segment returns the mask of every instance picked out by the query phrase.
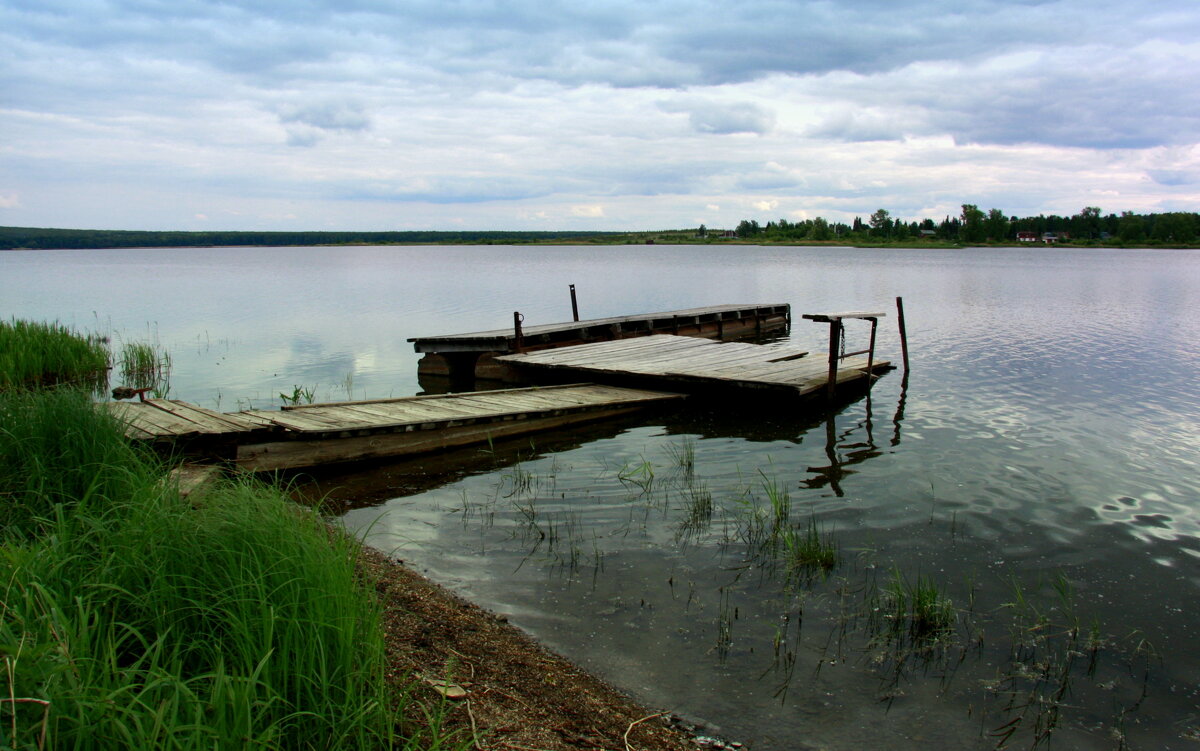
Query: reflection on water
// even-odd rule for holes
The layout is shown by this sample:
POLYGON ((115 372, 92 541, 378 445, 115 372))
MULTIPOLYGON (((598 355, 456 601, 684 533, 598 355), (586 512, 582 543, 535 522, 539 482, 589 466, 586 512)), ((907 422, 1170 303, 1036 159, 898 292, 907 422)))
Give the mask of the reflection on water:
MULTIPOLYGON (((719 413, 697 409, 646 425, 596 431, 552 450, 511 444, 476 453, 472 469, 378 507, 349 511, 345 522, 376 545, 422 567, 649 701, 707 719, 735 738, 753 740, 756 748, 841 747, 991 747, 1042 743, 1050 735, 1073 748, 1111 748, 1114 734, 1136 725, 1140 742, 1170 739, 1169 718, 1195 700, 1194 686, 1181 702, 1170 693, 1187 682, 1187 667, 1162 665, 1145 633, 1131 637, 1127 619, 1109 617, 1123 597, 1087 566, 1060 561, 1044 575, 1026 577, 1025 568, 1047 547, 1045 538, 1022 529, 1022 540, 989 541, 975 536, 972 503, 929 490, 871 500, 857 494, 856 481, 895 455, 904 443, 876 444, 872 405, 865 399, 798 425, 769 415, 738 414, 723 432, 719 413), (742 464, 749 426, 758 421, 767 427, 757 438, 772 448, 763 464, 742 464), (921 587, 931 588, 948 615, 941 624, 916 609, 921 587), (889 506, 903 506, 907 520, 884 532, 869 520, 889 506), (836 563, 822 563, 815 548, 832 548, 836 563)), ((889 435, 899 437, 904 388, 888 393, 889 435)), ((1186 628, 1182 609, 1151 624, 1186 628)))
MULTIPOLYGON (((583 318, 724 303, 791 301, 795 313, 890 308, 895 296, 904 296, 913 371, 881 378, 870 394, 827 415, 786 410, 690 409, 450 455, 438 461, 322 473, 322 488, 342 487, 336 498, 376 504, 345 515, 374 540, 651 703, 705 719, 756 748, 971 747, 1029 746, 1052 724, 1055 743, 1068 748, 1177 747, 1200 732, 1200 660, 1192 605, 1200 588, 1200 390, 1193 375, 1200 360, 1200 257, 1190 251, 975 249, 952 251, 798 248, 488 248, 202 249, 0 254, 0 312, 117 334, 152 329, 172 359, 171 395, 212 407, 267 406, 298 385, 316 388, 319 399, 413 394, 420 390, 409 337, 504 327, 520 309, 530 325, 569 319, 568 283, 578 284, 583 318), (897 615, 897 592, 922 592, 922 580, 950 600, 957 620, 934 644, 912 641, 911 617, 897 615), (823 540, 835 544, 839 561, 829 571, 803 563, 823 540)), ((787 345, 823 352, 827 328, 796 325, 787 345)), ((879 356, 898 361, 898 346, 884 319, 879 356)))

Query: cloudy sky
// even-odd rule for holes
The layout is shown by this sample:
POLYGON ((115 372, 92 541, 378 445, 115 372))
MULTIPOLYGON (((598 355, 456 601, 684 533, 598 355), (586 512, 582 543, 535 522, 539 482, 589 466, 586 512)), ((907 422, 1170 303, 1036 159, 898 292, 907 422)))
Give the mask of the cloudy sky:
POLYGON ((1016 214, 1073 213, 1093 204, 1106 212, 1200 210, 1200 2, 1190 0, 630 0, 0 0, 0 225, 129 229, 639 229, 734 226, 740 219, 864 218, 880 206, 908 220, 958 213, 963 202, 1016 214))

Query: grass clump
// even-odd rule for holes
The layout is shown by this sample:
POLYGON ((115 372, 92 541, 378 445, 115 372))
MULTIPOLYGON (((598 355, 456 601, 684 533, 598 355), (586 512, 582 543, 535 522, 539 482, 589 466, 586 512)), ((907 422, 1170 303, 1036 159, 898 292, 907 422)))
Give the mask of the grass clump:
POLYGON ((0 322, 0 391, 56 386, 66 384, 97 390, 102 389, 107 380, 107 371, 110 365, 109 351, 104 340, 96 336, 84 336, 58 323, 33 322, 14 319, 0 322))
POLYGON ((951 631, 956 623, 956 614, 951 599, 928 577, 918 575, 915 581, 910 581, 896 568, 882 590, 882 610, 893 632, 905 632, 915 640, 934 639, 951 631))
POLYGON ((169 353, 152 344, 141 342, 127 342, 122 345, 119 361, 122 381, 124 386, 136 389, 150 389, 158 396, 163 396, 169 388, 169 379, 171 360, 169 353))
POLYGON ((785 560, 791 575, 809 575, 819 572, 828 572, 838 565, 840 557, 838 544, 832 534, 821 532, 814 517, 805 527, 788 526, 780 536, 785 560))
POLYGON ((113 420, 93 407, 85 395, 57 392, 37 394, 0 394, 0 480, 7 517, 0 561, 4 592, 0 636, 5 701, 0 707, 0 745, 15 748, 289 748, 446 748, 445 739, 401 732, 398 724, 406 699, 389 688, 379 605, 356 575, 357 541, 328 527, 318 514, 290 503, 282 491, 250 482, 225 483, 184 501, 165 479, 161 466, 130 448, 113 420), (57 422, 62 449, 51 439, 57 422))

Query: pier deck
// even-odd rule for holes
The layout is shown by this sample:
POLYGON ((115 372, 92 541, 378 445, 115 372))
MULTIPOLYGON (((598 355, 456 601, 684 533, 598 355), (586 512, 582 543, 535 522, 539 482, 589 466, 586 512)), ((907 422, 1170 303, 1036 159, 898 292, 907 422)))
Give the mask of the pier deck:
MULTIPOLYGON (((806 357, 803 351, 747 343, 725 342, 667 335, 652 335, 639 338, 579 345, 498 357, 499 361, 514 367, 528 378, 588 378, 592 380, 638 384, 677 391, 727 391, 754 392, 762 395, 803 396, 828 387, 830 373, 829 362, 823 358, 806 357)), ((835 378, 838 385, 867 377, 868 357, 851 357, 837 361, 835 378)), ((870 366, 873 372, 890 368, 888 361, 875 360, 870 366)))
POLYGON ((111 403, 109 409, 126 423, 129 437, 159 442, 191 440, 198 446, 221 446, 225 458, 248 470, 265 471, 422 453, 617 416, 684 396, 680 394, 646 391, 591 384, 567 385, 323 404, 287 406, 279 410, 253 410, 225 415, 174 400, 111 403))
MULTIPOLYGON (((790 304, 774 304, 725 305, 538 325, 522 326, 520 347, 531 349, 564 344, 638 336, 654 333, 721 336, 732 333, 783 327, 790 321, 790 304)), ((516 327, 460 334, 409 338, 418 353, 470 352, 514 352, 518 347, 516 327)))

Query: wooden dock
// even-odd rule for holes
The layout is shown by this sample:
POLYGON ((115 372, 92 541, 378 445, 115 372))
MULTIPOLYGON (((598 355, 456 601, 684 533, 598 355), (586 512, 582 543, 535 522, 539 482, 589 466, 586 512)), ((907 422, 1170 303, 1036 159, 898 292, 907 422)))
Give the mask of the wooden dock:
POLYGON ((760 335, 787 328, 791 321, 790 304, 768 304, 725 305, 547 324, 526 325, 520 313, 514 313, 514 325, 508 328, 468 333, 409 338, 416 351, 425 354, 418 366, 419 374, 453 377, 467 374, 486 379, 504 379, 507 373, 503 366, 497 366, 494 357, 499 355, 658 334, 669 334, 716 339, 726 339, 760 335))
MULTIPOLYGON (((690 392, 717 391, 769 396, 804 396, 826 388, 830 380, 829 360, 822 358, 806 357, 803 351, 747 343, 723 342, 669 335, 652 335, 640 338, 588 344, 502 356, 497 359, 514 367, 532 381, 586 378, 600 382, 633 383, 646 387, 690 392)), ((888 369, 889 362, 861 357, 835 358, 834 378, 836 386, 867 379, 869 366, 872 373, 888 369)))
POLYGON ((564 385, 338 403, 288 406, 278 410, 255 410, 236 413, 219 413, 175 400, 109 403, 109 409, 126 423, 129 437, 160 443, 187 443, 193 450, 233 461, 238 467, 258 472, 424 453, 612 417, 684 397, 680 394, 644 391, 593 384, 564 385))

